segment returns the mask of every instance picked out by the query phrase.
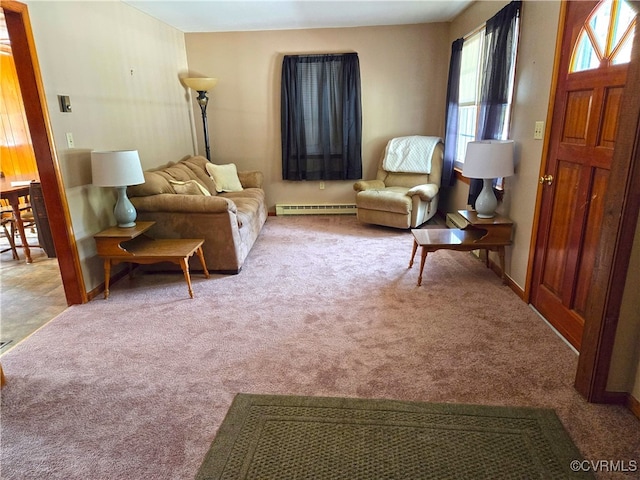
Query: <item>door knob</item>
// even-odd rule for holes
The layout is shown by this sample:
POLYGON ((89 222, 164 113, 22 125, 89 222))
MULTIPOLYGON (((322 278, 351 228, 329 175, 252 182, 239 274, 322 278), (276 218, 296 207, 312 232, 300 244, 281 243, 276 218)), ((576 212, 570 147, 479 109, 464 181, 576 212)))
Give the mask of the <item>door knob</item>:
POLYGON ((547 185, 551 185, 553 182, 553 176, 549 174, 540 177, 539 182, 540 184, 547 183, 547 185))

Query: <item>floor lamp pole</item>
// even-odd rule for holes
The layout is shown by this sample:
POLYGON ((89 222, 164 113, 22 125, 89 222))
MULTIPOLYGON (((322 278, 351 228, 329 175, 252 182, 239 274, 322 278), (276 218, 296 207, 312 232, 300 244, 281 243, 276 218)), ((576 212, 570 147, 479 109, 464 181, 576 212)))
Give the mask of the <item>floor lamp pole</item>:
POLYGON ((206 112, 208 101, 207 92, 212 90, 218 82, 218 78, 198 77, 193 77, 189 78, 183 78, 182 81, 184 85, 193 90, 198 92, 197 101, 201 109, 203 123, 206 154, 207 161, 211 161, 210 146, 206 112))
POLYGON ((202 114, 204 133, 205 148, 206 156, 207 160, 211 161, 210 150, 209 136, 208 129, 207 116, 206 111, 208 102, 208 98, 206 95, 207 91, 198 91, 198 95, 197 100, 200 106, 202 114))

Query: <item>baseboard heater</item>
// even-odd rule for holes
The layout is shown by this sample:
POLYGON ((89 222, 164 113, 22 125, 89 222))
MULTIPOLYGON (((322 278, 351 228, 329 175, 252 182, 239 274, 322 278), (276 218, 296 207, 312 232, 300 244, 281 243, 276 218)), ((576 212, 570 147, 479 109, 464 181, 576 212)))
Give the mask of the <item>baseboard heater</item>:
POLYGON ((297 215, 342 214, 356 214, 356 204, 276 204, 276 216, 297 215))

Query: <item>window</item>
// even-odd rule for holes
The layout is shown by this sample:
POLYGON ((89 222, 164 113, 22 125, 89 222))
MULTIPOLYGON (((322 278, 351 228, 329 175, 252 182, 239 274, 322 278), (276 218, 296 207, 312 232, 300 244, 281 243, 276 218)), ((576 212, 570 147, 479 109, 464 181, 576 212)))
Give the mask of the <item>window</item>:
POLYGON ((356 53, 331 55, 288 55, 284 57, 282 71, 281 122, 283 180, 336 180, 359 179, 362 175, 361 146, 361 110, 359 60, 356 53))
POLYGON ((464 162, 467 142, 475 140, 476 130, 480 99, 481 72, 483 48, 483 43, 485 32, 484 28, 465 39, 462 50, 459 85, 458 122, 458 130, 456 156, 456 163, 460 168, 464 162))
POLYGON ((602 64, 618 65, 630 62, 632 42, 636 22, 635 13, 625 0, 605 0, 596 7, 581 30, 571 60, 570 72, 577 72, 596 69, 602 64))
POLYGON ((460 67, 458 111, 458 120, 454 166, 461 169, 463 165, 467 145, 471 140, 492 139, 504 140, 508 138, 515 77, 515 61, 517 50, 519 19, 519 11, 514 15, 510 25, 500 24, 502 11, 484 26, 466 37, 462 47, 460 67), (511 45, 505 46, 497 43, 507 41, 511 45), (497 49, 503 54, 502 58, 497 58, 497 49), (498 33, 499 28, 508 31, 498 33))

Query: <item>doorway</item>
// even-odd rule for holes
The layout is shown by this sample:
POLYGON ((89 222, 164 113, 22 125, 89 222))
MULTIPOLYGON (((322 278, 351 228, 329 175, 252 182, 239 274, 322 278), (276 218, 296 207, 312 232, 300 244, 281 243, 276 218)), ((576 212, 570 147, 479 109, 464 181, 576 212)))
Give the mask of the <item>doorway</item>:
MULTIPOLYGON (((26 256, 20 247, 16 248, 18 258, 11 247, 12 241, 20 244, 20 236, 14 227, 3 231, 4 236, 0 241, 2 248, 0 255, 0 274, 2 278, 2 326, 0 338, 0 353, 4 353, 64 310, 67 306, 57 261, 49 245, 49 251, 36 247, 45 236, 36 234, 31 225, 26 225, 25 236, 30 247, 32 263, 27 263, 26 256)), ((2 96, 0 142, 2 163, 1 169, 3 181, 9 182, 15 179, 38 179, 37 166, 16 71, 11 45, 6 26, 4 12, 0 9, 0 72, 2 96)), ((12 219, 7 200, 3 200, 3 214, 12 219)), ((31 206, 35 209, 32 197, 31 206)), ((27 220, 27 224, 35 222, 27 220)))
POLYGON ((24 111, 27 121, 46 208, 67 304, 70 305, 88 302, 78 254, 73 233, 67 201, 55 152, 46 103, 28 12, 27 5, 15 1, 1 0, 0 2, 5 18, 8 35, 10 41, 24 106, 24 111))

